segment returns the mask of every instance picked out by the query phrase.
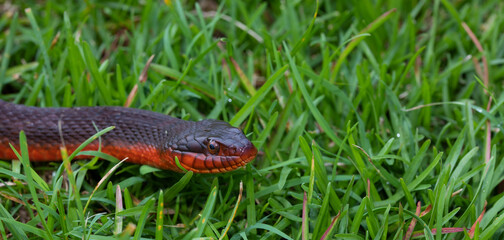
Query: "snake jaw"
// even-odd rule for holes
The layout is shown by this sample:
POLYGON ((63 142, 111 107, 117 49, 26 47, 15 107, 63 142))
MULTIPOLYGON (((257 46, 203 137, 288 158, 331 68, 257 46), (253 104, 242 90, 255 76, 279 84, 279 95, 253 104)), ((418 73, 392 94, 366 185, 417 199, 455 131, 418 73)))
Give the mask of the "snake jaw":
POLYGON ((242 149, 241 154, 241 158, 245 164, 253 160, 256 156, 258 152, 257 148, 251 143, 249 141, 249 145, 242 149))
POLYGON ((228 172, 244 166, 255 158, 257 153, 257 148, 251 143, 239 151, 227 149, 221 149, 220 155, 213 155, 207 152, 195 152, 175 150, 170 147, 165 153, 163 159, 170 166, 166 168, 179 172, 183 172, 185 170, 197 173, 219 173, 228 172), (182 170, 176 164, 175 157, 183 168, 182 170), (234 154, 230 156, 230 152, 234 152, 234 154))
POLYGON ((206 153, 188 152, 183 152, 176 150, 171 150, 173 162, 175 161, 175 157, 178 158, 180 163, 184 169, 198 173, 219 173, 231 171, 243 166, 244 166, 255 158, 257 153, 257 150, 253 144, 249 143, 244 147, 237 151, 236 149, 229 149, 221 150, 223 155, 214 155, 206 153), (231 152, 235 155, 225 155, 231 152))

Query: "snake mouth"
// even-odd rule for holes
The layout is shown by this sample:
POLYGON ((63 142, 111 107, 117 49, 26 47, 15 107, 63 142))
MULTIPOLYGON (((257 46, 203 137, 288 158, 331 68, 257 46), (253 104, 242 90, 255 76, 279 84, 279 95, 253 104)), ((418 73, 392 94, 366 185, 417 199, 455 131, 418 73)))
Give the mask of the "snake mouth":
POLYGON ((257 148, 251 143, 249 143, 246 147, 242 149, 242 152, 240 156, 243 162, 245 162, 245 164, 253 160, 256 156, 258 152, 257 148))
POLYGON ((203 153, 187 152, 183 152, 176 150, 172 150, 173 158, 177 157, 182 167, 189 171, 192 171, 196 173, 219 173, 231 171, 236 169, 245 165, 251 161, 256 157, 257 153, 257 149, 250 142, 250 144, 241 149, 237 152, 235 152, 239 155, 229 155, 225 156, 221 155, 207 155, 203 153))

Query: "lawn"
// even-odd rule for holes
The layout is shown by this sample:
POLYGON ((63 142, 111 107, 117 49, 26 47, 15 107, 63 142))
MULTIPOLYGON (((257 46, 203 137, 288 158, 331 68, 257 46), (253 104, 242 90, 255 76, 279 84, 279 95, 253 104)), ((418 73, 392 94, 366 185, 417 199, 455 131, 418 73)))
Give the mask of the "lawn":
POLYGON ((169 1, 96 1, 17 1, 0 1, 0 99, 29 106, 52 107, 90 106, 126 106, 153 111, 188 120, 220 119, 240 128, 259 150, 258 158, 244 168, 221 174, 176 173, 128 163, 118 163, 118 159, 41 163, 29 163, 25 153, 20 160, 0 161, 0 239, 356 239, 503 239, 504 233, 504 152, 499 149, 503 142, 504 100, 504 3, 498 0, 480 1, 419 0, 303 1, 169 1))

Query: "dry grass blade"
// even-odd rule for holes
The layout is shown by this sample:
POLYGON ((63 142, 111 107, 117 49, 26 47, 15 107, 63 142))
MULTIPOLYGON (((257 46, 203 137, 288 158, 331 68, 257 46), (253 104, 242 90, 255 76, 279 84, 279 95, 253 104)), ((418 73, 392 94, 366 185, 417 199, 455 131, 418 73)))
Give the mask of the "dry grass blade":
MULTIPOLYGON (((484 51, 481 44, 477 38, 476 36, 465 22, 464 23, 463 21, 462 26, 469 36, 473 42, 480 53, 482 53, 482 57, 483 67, 482 76, 485 87, 488 87, 489 83, 488 63, 486 58, 484 54, 484 51)), ((486 89, 485 92, 486 94, 486 89)))
MULTIPOLYGON (((403 236, 403 240, 409 240, 413 234, 414 229, 416 225, 417 220, 416 218, 412 218, 411 222, 404 237, 403 236)), ((418 216, 420 215, 421 211, 421 205, 420 201, 418 201, 415 215, 418 216)))
POLYGON ((151 55, 141 73, 139 77, 138 83, 135 84, 135 85, 129 94, 126 102, 124 106, 129 108, 134 99, 137 93, 139 83, 141 83, 146 82, 147 78, 147 74, 149 67, 153 60, 155 56, 156 55, 151 55))
POLYGON ((215 11, 207 11, 209 12, 204 12, 203 15, 206 18, 212 18, 218 15, 220 18, 228 22, 233 24, 240 29, 244 31, 260 43, 264 43, 264 39, 257 33, 241 22, 236 20, 229 16, 224 14, 219 14, 215 11))
MULTIPOLYGON (((486 128, 485 139, 486 137, 485 146, 485 163, 489 164, 487 163, 490 161, 491 155, 491 125, 490 120, 487 120, 486 123, 486 128)), ((490 96, 489 99, 487 106, 487 112, 489 112, 491 107, 492 100, 492 96, 490 96)), ((488 168, 487 169, 488 171, 488 168)))
POLYGON ((372 199, 371 198, 371 192, 370 194, 371 184, 370 179, 367 179, 367 194, 368 198, 372 199))
POLYGON ((231 226, 231 224, 236 215, 238 208, 238 207, 240 203, 242 198, 243 188, 243 181, 240 181, 240 188, 238 198, 235 207, 234 207, 232 216, 229 219, 225 229, 221 235, 222 236, 218 239, 221 240, 227 235, 227 233, 231 226))
POLYGON ((484 76, 483 70, 482 70, 479 62, 477 58, 476 57, 472 57, 473 65, 474 63, 475 70, 478 75, 482 77, 483 76, 484 76))
POLYGON ((436 103, 423 104, 410 108, 406 109, 403 109, 404 112, 408 112, 418 110, 426 107, 437 106, 447 104, 457 104, 454 102, 434 102, 436 103))
MULTIPOLYGON (((0 196, 2 196, 2 197, 17 203, 25 206, 27 205, 22 201, 10 195, 6 194, 2 192, 0 192, 0 196)), ((31 206, 32 209, 35 209, 35 207, 31 206)))
POLYGON ((153 60, 155 56, 154 54, 150 56, 148 60, 139 77, 139 83, 141 83, 146 82, 147 78, 147 75, 148 69, 153 60))
POLYGON ((480 223, 486 211, 487 202, 486 200, 483 208, 483 210, 480 215, 474 223, 471 228, 469 232, 470 237, 473 238, 477 225, 480 223))
POLYGON ((333 218, 329 227, 328 228, 324 233, 321 238, 321 240, 325 240, 333 228, 337 220, 339 219, 341 212, 337 212, 339 213, 333 218))
MULTIPOLYGON (((119 212, 123 210, 123 205, 122 194, 121 189, 119 185, 117 185, 116 190, 116 213, 119 212)), ((115 227, 114 234, 116 235, 120 233, 122 229, 122 227, 123 217, 121 216, 116 215, 115 217, 115 221, 116 229, 115 227)))
POLYGON ((83 213, 85 213, 88 206, 92 198, 95 193, 99 188, 112 173, 125 161, 129 158, 125 158, 111 168, 102 178, 98 183, 89 197, 87 202, 84 208, 83 213))
POLYGON ((460 189, 452 193, 451 197, 453 197, 457 195, 463 191, 465 189, 460 189))
POLYGON ((373 167, 381 177, 385 179, 386 178, 382 175, 380 170, 376 167, 371 158, 369 154, 361 147, 357 145, 353 144, 352 146, 353 146, 357 148, 363 152, 366 156, 368 160, 368 161, 373 167))
POLYGON ((428 205, 424 211, 423 210, 419 216, 420 217, 422 217, 429 213, 432 209, 432 205, 428 205))
POLYGON ((128 96, 126 103, 123 105, 126 107, 130 107, 131 104, 134 98, 135 97, 138 90, 138 84, 139 83, 135 84, 128 96))
MULTIPOLYGON (((480 53, 482 54, 483 71, 482 71, 476 58, 473 59, 474 64, 478 74, 482 77, 484 85, 484 90, 485 94, 488 94, 487 90, 489 86, 489 80, 488 63, 484 51, 481 44, 476 36, 465 22, 463 22, 462 25, 464 29, 467 33, 480 53)), ((486 136, 485 151, 485 161, 487 164, 490 159, 491 145, 491 125, 489 120, 487 120, 486 125, 486 133, 485 138, 486 136)), ((492 98, 490 95, 487 107, 487 111, 489 111, 491 107, 492 98)))
POLYGON ((58 31, 56 35, 53 39, 50 46, 50 49, 53 49, 56 44, 57 44, 60 37, 60 33, 62 32, 58 31))
POLYGON ((130 239, 127 237, 132 236, 136 229, 136 225, 132 223, 129 223, 119 236, 119 239, 130 239))
MULTIPOLYGON (((442 234, 453 233, 462 232, 466 229, 464 228, 442 228, 441 231, 442 234)), ((420 237, 425 235, 423 231, 418 231, 420 232, 415 232, 413 235, 414 238, 420 237)), ((437 228, 436 230, 435 228, 431 230, 432 234, 436 234, 437 232, 437 228)))
MULTIPOLYGON (((8 186, 17 186, 17 184, 13 182, 2 182, 4 183, 0 183, 0 188, 8 186)), ((26 184, 25 182, 21 182, 21 184, 26 185, 26 184)))

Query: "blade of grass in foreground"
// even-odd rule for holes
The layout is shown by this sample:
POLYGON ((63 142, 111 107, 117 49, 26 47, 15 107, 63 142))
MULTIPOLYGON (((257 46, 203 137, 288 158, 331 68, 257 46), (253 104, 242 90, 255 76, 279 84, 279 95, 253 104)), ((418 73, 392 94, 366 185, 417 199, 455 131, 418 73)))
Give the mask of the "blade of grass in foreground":
POLYGON ((151 198, 143 207, 143 210, 138 221, 137 226, 133 239, 136 240, 140 239, 144 228, 147 221, 148 215, 149 214, 152 207, 155 202, 155 198, 151 198))
POLYGON ((184 188, 190 181, 193 175, 193 171, 189 171, 184 174, 184 175, 179 181, 166 190, 165 191, 164 196, 164 200, 167 204, 169 202, 176 197, 179 192, 184 189, 184 188))
MULTIPOLYGON (((256 217, 256 205, 255 200, 257 196, 255 190, 254 178, 252 174, 250 174, 251 170, 251 166, 247 164, 246 169, 250 173, 246 175, 246 197, 247 195, 246 202, 246 210, 247 214, 246 216, 247 224, 250 226, 255 225, 257 220, 256 217)), ((257 233, 255 229, 251 229, 249 233, 248 233, 250 237, 255 237, 257 233)))
POLYGON ((164 212, 163 190, 161 190, 159 191, 158 200, 158 205, 156 215, 156 220, 155 239, 158 240, 162 240, 163 238, 163 218, 164 212))
POLYGON ((242 198, 243 188, 243 183, 244 182, 240 181, 240 191, 234 208, 232 214, 229 219, 225 228, 222 232, 220 238, 219 236, 219 240, 222 240, 226 235, 229 229, 230 228, 237 211, 242 198))
POLYGON ((47 224, 46 219, 44 219, 44 216, 49 215, 44 211, 42 211, 42 205, 39 201, 32 174, 37 174, 32 172, 32 168, 31 168, 29 160, 27 140, 24 131, 19 132, 19 144, 21 152, 21 156, 17 151, 11 144, 9 144, 11 148, 22 163, 25 171, 26 179, 31 196, 32 194, 32 199, 37 210, 40 221, 46 232, 44 232, 45 234, 38 236, 44 238, 53 239, 52 235, 51 230, 47 224))
POLYGON ((197 225, 197 230, 193 233, 195 234, 188 234, 184 239, 194 238, 198 238, 201 237, 209 219, 212 215, 212 212, 216 201, 218 186, 217 188, 218 184, 217 178, 215 178, 213 184, 212 183, 213 187, 212 190, 209 195, 204 208, 202 212, 201 211, 201 215, 200 219, 196 225, 197 225))
POLYGON ((94 189, 88 198, 88 201, 87 201, 83 211, 85 213, 87 208, 91 201, 93 197, 93 196, 100 187, 105 181, 123 162, 127 160, 127 158, 126 158, 121 161, 113 166, 102 178, 95 187, 94 189))
MULTIPOLYGON (((99 138, 102 135, 115 128, 111 126, 100 131, 95 134, 89 138, 83 143, 69 156, 68 155, 67 150, 64 146, 60 147, 61 152, 63 161, 63 164, 68 175, 68 179, 70 183, 71 188, 73 191, 73 199, 75 202, 77 209, 77 213, 81 222, 85 221, 84 213, 84 209, 82 205, 79 189, 77 189, 77 184, 75 176, 71 167, 71 160, 83 149, 92 142, 99 138)), ((57 124, 61 125, 61 121, 57 124)))

